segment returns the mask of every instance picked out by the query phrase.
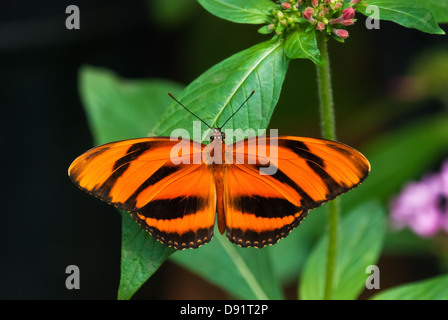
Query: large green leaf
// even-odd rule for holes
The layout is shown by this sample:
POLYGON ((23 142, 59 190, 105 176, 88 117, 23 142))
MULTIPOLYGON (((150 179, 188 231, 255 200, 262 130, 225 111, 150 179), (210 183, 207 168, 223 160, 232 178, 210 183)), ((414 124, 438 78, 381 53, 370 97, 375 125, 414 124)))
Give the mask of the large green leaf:
POLYGON ((444 275, 436 277, 430 279, 408 284, 403 285, 393 288, 386 290, 372 297, 372 299, 377 300, 448 300, 448 275, 444 275))
POLYGON ((242 248, 230 243, 224 235, 220 235, 216 228, 214 239, 208 244, 196 250, 186 250, 176 253, 170 257, 170 259, 197 274, 230 293, 233 297, 241 299, 283 299, 280 284, 275 276, 270 259, 269 253, 272 248, 268 247, 262 249, 248 248, 242 248))
MULTIPOLYGON (((370 265, 374 265, 379 257, 386 232, 385 216, 384 209, 376 202, 369 202, 355 208, 350 214, 344 216, 340 225, 338 252, 333 293, 333 299, 354 299, 359 295, 365 285, 366 276, 366 268, 370 265)), ((301 299, 323 299, 324 292, 326 265, 328 242, 328 236, 326 233, 319 242, 307 261, 299 285, 299 295, 301 299)))
MULTIPOLYGON (((191 83, 179 96, 179 100, 204 121, 213 126, 220 126, 235 111, 254 89, 256 92, 243 108, 228 123, 224 129, 266 129, 278 99, 289 61, 284 54, 282 42, 270 40, 259 44, 234 55, 211 68, 191 83)), ((259 250, 251 249, 243 249, 229 242, 226 238, 215 232, 215 237, 210 243, 196 250, 178 252, 171 256, 173 260, 221 287, 238 298, 251 299, 278 299, 282 297, 278 282, 274 277, 269 256, 269 248, 259 250)), ((174 129, 183 128, 193 137, 192 123, 196 119, 174 102, 159 120, 154 131, 155 135, 170 135, 174 129)), ((208 140, 207 130, 198 138, 203 141, 208 140)))
MULTIPOLYGON (((180 92, 183 87, 173 82, 158 79, 148 80, 125 80, 106 70, 92 67, 82 67, 79 76, 80 92, 94 140, 97 145, 112 141, 146 136, 148 132, 171 101, 166 93, 170 91, 174 94, 180 92)), ((122 299, 129 299, 135 292, 160 266, 174 250, 159 243, 133 221, 128 213, 122 212, 123 229, 122 236, 121 279, 118 298, 122 299)))
POLYGON ((316 39, 316 33, 312 30, 307 32, 304 30, 296 30, 296 31, 288 33, 286 38, 285 45, 285 51, 287 56, 291 59, 301 58, 302 59, 309 59, 317 65, 322 66, 325 62, 319 50, 316 39))
MULTIPOLYGON (((222 126, 225 122, 249 95, 253 90, 255 93, 242 109, 228 122, 224 129, 239 128, 244 131, 250 128, 255 130, 266 128, 269 122, 276 104, 278 100, 289 62, 289 60, 285 55, 282 41, 268 40, 236 54, 217 64, 208 70, 191 83, 177 98, 195 114, 211 126, 216 127, 222 126)), ((193 123, 196 119, 182 109, 177 103, 173 102, 160 118, 152 130, 151 135, 171 135, 173 130, 181 128, 186 129, 193 138, 193 123)), ((201 141, 208 141, 208 130, 202 134, 201 141)))
POLYGON ((80 69, 79 78, 79 84, 81 97, 89 123, 89 127, 93 135, 94 141, 96 145, 118 140, 136 138, 146 136, 167 107, 172 102, 166 92, 178 93, 182 90, 182 86, 174 82, 160 79, 136 80, 131 80, 120 78, 112 72, 104 69, 86 66, 80 69))
POLYGON ((276 8, 276 6, 272 1, 266 0, 198 0, 199 3, 207 10, 211 13, 219 17, 236 23, 259 24, 267 22, 267 17, 271 10, 276 8))
POLYGON ((270 248, 271 261, 274 271, 281 282, 285 285, 295 284, 300 273, 306 263, 308 257, 323 231, 327 225, 325 206, 322 206, 311 211, 303 222, 286 237, 270 248))
POLYGON ((122 238, 121 261, 121 269, 120 284, 118 294, 118 299, 123 300, 131 298, 135 293, 152 275, 165 261, 176 250, 165 246, 153 238, 133 220, 130 218, 129 213, 122 211, 122 238))
MULTIPOLYGON (((437 22, 440 23, 448 23, 448 0, 407 0, 407 2, 416 4, 421 6, 431 11, 435 17, 437 22)), ((395 0, 391 0, 389 1, 393 1, 395 0)))
POLYGON ((372 12, 366 12, 369 6, 377 6, 379 9, 379 18, 382 20, 392 21, 405 27, 417 29, 421 31, 433 34, 445 34, 445 32, 439 27, 435 18, 432 12, 424 7, 406 0, 364 0, 356 6, 358 11, 367 16, 371 16, 372 12))

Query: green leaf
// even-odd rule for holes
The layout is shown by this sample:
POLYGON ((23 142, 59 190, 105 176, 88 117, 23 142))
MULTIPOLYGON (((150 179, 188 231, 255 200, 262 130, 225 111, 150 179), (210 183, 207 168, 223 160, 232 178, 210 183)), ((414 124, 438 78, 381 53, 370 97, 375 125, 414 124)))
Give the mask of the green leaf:
MULTIPOLYGON (((151 128, 171 101, 166 92, 179 93, 183 87, 176 83, 160 79, 146 80, 128 80, 120 78, 108 70, 91 67, 82 67, 79 74, 80 92, 94 140, 96 145, 118 140, 147 136, 151 128)), ((173 251, 155 240, 135 222, 128 213, 122 212, 123 229, 122 236, 121 279, 118 299, 129 299, 142 284, 151 276, 173 251)))
MULTIPOLYGON (((242 109, 226 124, 225 128, 242 129, 266 129, 278 100, 289 62, 283 51, 283 42, 279 41, 269 40, 256 45, 236 54, 217 64, 208 70, 191 83, 177 98, 195 114, 212 127, 219 127, 224 123, 250 94, 255 89, 255 93, 242 109)), ((182 109, 177 103, 173 102, 156 123, 151 135, 170 135, 173 130, 180 128, 187 129, 193 138, 192 123, 197 120, 182 109)), ((209 141, 207 130, 202 135, 201 141, 209 141)))
POLYGON ((419 5, 431 11, 435 17, 437 22, 440 23, 448 23, 448 0, 408 0, 409 3, 413 3, 417 5, 419 5))
POLYGON ((405 27, 417 29, 421 31, 433 34, 446 34, 438 25, 434 16, 431 11, 419 5, 410 2, 406 0, 364 0, 357 5, 357 10, 368 17, 373 13, 367 10, 370 6, 377 6, 379 9, 379 18, 382 20, 392 21, 405 27))
MULTIPOLYGON (((212 67, 191 83, 177 98, 194 113, 211 126, 221 126, 250 94, 253 90, 257 91, 246 104, 228 123, 224 129, 240 129, 244 131, 249 128, 255 130, 266 128, 276 105, 285 76, 289 61, 284 53, 282 41, 269 40, 238 53, 212 67)), ((251 249, 243 249, 231 243, 223 236, 217 232, 210 243, 196 250, 177 252, 172 256, 173 260, 221 287, 236 297, 246 299, 282 299, 282 293, 271 267, 271 261, 269 255, 269 248, 259 250, 251 249)), ((194 138, 192 122, 197 120, 174 102, 159 120, 154 130, 154 135, 170 135, 174 129, 183 128, 194 138)), ((207 129, 197 140, 208 141, 207 129)))
POLYGON ((219 234, 216 228, 214 239, 208 244, 196 250, 186 250, 178 252, 170 257, 171 260, 179 264, 225 290, 234 297, 241 299, 282 299, 283 297, 279 283, 276 278, 271 264, 269 255, 271 247, 267 247, 262 249, 248 248, 241 248, 229 242, 225 236, 219 234))
POLYGON ((199 3, 207 10, 211 13, 223 19, 238 23, 257 24, 268 22, 268 16, 272 9, 276 9, 277 7, 272 1, 266 0, 198 0, 199 3))
POLYGON ((286 38, 285 45, 285 52, 289 59, 294 59, 298 58, 305 59, 309 59, 315 63, 316 65, 321 66, 325 64, 325 61, 322 56, 318 47, 316 37, 314 30, 307 32, 303 30, 296 30, 296 31, 288 33, 286 38))
POLYGON ((134 80, 123 79, 105 69, 85 66, 80 69, 79 78, 80 94, 87 116, 92 134, 96 145, 118 140, 135 138, 147 136, 150 130, 164 111, 166 106, 172 102, 166 92, 179 93, 183 87, 178 84, 170 81, 160 79, 134 80))
POLYGON ((118 294, 118 300, 126 300, 131 298, 134 294, 164 262, 176 250, 165 246, 153 238, 142 228, 134 221, 130 218, 129 213, 122 211, 122 239, 121 262, 121 269, 120 284, 118 294))
POLYGON ((258 29, 258 33, 263 34, 269 34, 273 32, 274 30, 269 28, 269 27, 270 26, 266 25, 258 29))
POLYGON ((297 282, 297 279, 300 273, 303 269, 308 257, 322 232, 326 223, 325 206, 314 209, 311 211, 303 222, 286 237, 270 248, 271 261, 274 271, 281 282, 285 285, 290 285, 297 282))
MULTIPOLYGON (((381 252, 386 230, 385 217, 384 209, 376 202, 369 202, 355 208, 350 214, 344 216, 340 225, 337 265, 335 275, 335 284, 333 294, 333 299, 355 299, 364 288, 367 276, 366 271, 367 267, 376 263, 381 252)), ((322 299, 324 295, 325 276, 328 242, 328 236, 326 233, 321 239, 314 250, 309 257, 301 277, 299 292, 300 299, 322 299)))
POLYGON ((386 290, 372 297, 371 299, 376 300, 448 300, 448 275, 442 275, 430 279, 409 284, 402 285, 397 287, 386 290))

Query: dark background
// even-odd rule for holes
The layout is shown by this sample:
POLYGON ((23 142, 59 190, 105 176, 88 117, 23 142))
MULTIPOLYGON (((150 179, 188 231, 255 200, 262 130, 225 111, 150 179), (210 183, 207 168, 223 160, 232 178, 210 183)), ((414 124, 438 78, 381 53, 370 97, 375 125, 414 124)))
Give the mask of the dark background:
MULTIPOLYGON (((180 15, 164 15, 155 9, 156 1, 86 0, 82 1, 44 0, 1 0, 0 5, 0 47, 1 167, 0 174, 3 205, 0 227, 0 299, 115 299, 118 287, 121 233, 121 218, 115 209, 78 190, 67 177, 67 169, 72 160, 93 144, 78 91, 78 69, 85 64, 107 68, 126 78, 163 78, 187 84, 217 62, 268 38, 257 33, 258 26, 236 24, 214 17, 196 3, 190 6, 180 15), (65 289, 65 267, 76 264, 81 270, 81 290, 65 289), (81 30, 66 30, 66 6, 76 4, 81 12, 81 30)), ((427 48, 447 46, 446 37, 426 34, 381 21, 381 30, 366 30, 363 17, 357 14, 358 23, 349 29, 351 35, 345 45, 332 41, 330 46, 339 135, 347 143, 360 146, 373 136, 426 114, 438 112, 444 106, 436 99, 424 99, 410 104, 395 94, 397 76, 405 74, 411 61, 427 48), (385 103, 376 105, 373 118, 369 101, 383 99, 385 103)), ((319 122, 317 106, 315 71, 311 61, 292 61, 271 126, 280 129, 280 134, 319 136, 319 122), (313 108, 298 108, 304 105, 313 108)), ((226 298, 224 293, 193 275, 168 262, 157 273, 137 294, 134 298, 226 298)), ((436 272, 436 262, 431 258, 404 258, 384 255, 380 263, 404 267, 412 259, 423 259, 422 270, 405 272, 393 279, 381 279, 385 286, 426 277, 436 272)))

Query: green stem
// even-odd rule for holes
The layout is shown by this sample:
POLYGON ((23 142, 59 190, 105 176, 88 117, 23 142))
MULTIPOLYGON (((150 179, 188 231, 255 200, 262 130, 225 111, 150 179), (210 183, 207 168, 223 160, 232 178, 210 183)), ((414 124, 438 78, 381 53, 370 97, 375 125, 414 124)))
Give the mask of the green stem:
POLYGON ((320 103, 320 110, 321 122, 322 134, 325 139, 335 140, 336 138, 335 122, 334 113, 334 107, 331 82, 330 65, 328 50, 327 45, 324 34, 319 34, 317 37, 319 49, 326 62, 324 66, 317 66, 318 84, 320 103))
MULTIPOLYGON (((336 134, 333 99, 332 92, 329 55, 327 45, 325 38, 325 34, 319 34, 317 37, 319 48, 326 62, 325 66, 317 66, 318 84, 320 103, 321 129, 323 138, 332 140, 336 140, 336 134)), ((338 230, 340 210, 338 198, 328 203, 328 248, 327 255, 326 276, 324 294, 324 299, 328 300, 332 298, 332 293, 334 284, 334 280, 336 268, 338 240, 338 230)))

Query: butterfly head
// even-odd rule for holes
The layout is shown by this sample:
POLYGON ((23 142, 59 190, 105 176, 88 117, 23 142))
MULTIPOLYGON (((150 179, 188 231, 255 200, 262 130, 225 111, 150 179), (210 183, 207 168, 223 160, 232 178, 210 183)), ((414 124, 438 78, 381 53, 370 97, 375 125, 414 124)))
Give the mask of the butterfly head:
POLYGON ((213 128, 210 134, 210 139, 212 142, 215 141, 220 141, 224 142, 225 140, 225 133, 220 130, 222 129, 217 128, 213 128))

